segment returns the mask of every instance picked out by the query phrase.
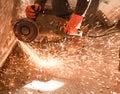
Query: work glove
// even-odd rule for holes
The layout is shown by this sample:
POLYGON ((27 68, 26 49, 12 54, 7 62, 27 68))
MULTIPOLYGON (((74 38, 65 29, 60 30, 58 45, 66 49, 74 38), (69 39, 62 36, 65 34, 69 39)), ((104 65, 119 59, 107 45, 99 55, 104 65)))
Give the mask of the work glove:
POLYGON ((32 19, 37 17, 36 12, 39 12, 41 9, 41 5, 37 3, 36 4, 29 6, 27 6, 25 12, 26 12, 26 16, 29 18, 33 18, 32 19))
POLYGON ((78 28, 77 28, 82 22, 83 18, 84 17, 76 14, 72 14, 71 18, 68 22, 64 30, 64 33, 70 34, 71 35, 78 34, 78 28))

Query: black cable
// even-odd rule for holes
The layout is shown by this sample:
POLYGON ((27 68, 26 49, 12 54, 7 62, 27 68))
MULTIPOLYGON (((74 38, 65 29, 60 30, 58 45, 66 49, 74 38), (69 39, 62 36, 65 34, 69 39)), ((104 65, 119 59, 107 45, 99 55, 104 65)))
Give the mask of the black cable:
POLYGON ((112 31, 114 32, 110 32, 100 35, 89 35, 88 33, 87 37, 95 38, 100 37, 106 36, 113 33, 116 33, 118 31, 112 31))
POLYGON ((106 36, 112 34, 113 33, 120 32, 120 30, 113 26, 112 28, 104 30, 105 33, 106 31, 106 33, 98 35, 92 35, 88 34, 87 37, 95 38, 100 37, 106 36))

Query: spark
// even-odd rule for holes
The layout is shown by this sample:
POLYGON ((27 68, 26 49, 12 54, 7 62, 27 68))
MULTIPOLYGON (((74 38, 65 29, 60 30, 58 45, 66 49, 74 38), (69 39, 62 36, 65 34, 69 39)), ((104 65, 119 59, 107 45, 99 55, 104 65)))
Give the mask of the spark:
POLYGON ((44 55, 40 56, 36 53, 38 52, 34 52, 36 51, 30 46, 20 41, 19 42, 20 44, 26 54, 30 56, 30 59, 38 65, 45 67, 48 67, 46 68, 50 67, 54 67, 59 65, 60 67, 61 61, 61 60, 57 58, 52 57, 52 55, 50 56, 46 56, 44 55))

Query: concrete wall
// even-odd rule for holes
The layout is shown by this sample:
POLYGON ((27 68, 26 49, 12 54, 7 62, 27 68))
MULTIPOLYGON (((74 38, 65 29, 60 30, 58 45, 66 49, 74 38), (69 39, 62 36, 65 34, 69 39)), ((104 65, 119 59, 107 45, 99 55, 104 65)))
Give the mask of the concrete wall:
POLYGON ((15 3, 18 4, 13 0, 0 0, 0 67, 1 67, 6 59, 15 43, 15 39, 16 40, 12 30, 12 25, 11 23, 16 16, 17 16, 15 11, 13 11, 13 9, 15 5, 15 3))

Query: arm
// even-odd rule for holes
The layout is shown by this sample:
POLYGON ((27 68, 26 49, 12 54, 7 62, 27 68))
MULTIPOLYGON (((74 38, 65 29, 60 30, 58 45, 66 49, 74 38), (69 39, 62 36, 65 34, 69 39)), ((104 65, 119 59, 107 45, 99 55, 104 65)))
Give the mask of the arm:
POLYGON ((43 9, 44 6, 47 1, 48 0, 35 0, 35 5, 36 3, 42 6, 40 7, 43 9))
POLYGON ((80 2, 81 3, 83 2, 80 0, 78 0, 76 8, 74 12, 79 15, 82 15, 84 18, 84 20, 81 25, 84 26, 86 26, 87 24, 88 28, 92 28, 90 27, 94 24, 92 23, 95 23, 96 15, 97 9, 98 11, 99 1, 101 0, 85 0, 87 1, 83 0, 84 2, 83 1, 84 4, 80 6, 80 2), (87 2, 88 1, 90 2, 87 2))
POLYGON ((76 9, 75 7, 74 13, 79 15, 83 15, 87 8, 91 0, 87 1, 89 0, 77 0, 76 9))
POLYGON ((89 16, 92 12, 93 15, 96 14, 97 8, 98 10, 99 2, 101 0, 78 0, 76 6, 74 13, 80 15, 85 16, 89 16))

